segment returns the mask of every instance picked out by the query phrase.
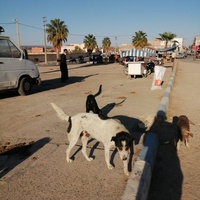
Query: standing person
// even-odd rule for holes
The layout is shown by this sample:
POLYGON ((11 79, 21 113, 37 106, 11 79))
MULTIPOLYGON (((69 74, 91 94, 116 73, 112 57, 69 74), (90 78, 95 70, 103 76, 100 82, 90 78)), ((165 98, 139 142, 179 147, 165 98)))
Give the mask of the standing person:
POLYGON ((176 55, 175 51, 173 51, 172 54, 172 63, 173 61, 172 72, 174 67, 174 62, 176 55))
POLYGON ((63 54, 61 54, 60 59, 60 64, 61 78, 61 82, 63 83, 67 81, 68 79, 68 73, 67 60, 66 56, 67 52, 67 49, 64 49, 63 52, 63 54))

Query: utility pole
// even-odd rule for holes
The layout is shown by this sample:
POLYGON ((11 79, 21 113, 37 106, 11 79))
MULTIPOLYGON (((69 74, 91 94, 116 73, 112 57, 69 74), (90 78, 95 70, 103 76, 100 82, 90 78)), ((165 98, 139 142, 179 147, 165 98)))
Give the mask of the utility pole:
POLYGON ((45 58, 45 64, 47 64, 47 54, 46 41, 46 26, 45 21, 46 23, 46 17, 43 17, 43 24, 44 38, 44 44, 45 58))
POLYGON ((115 37, 115 53, 116 55, 117 47, 117 37, 115 37))
POLYGON ((15 19, 17 32, 17 36, 18 46, 20 49, 20 37, 19 24, 18 19, 19 18, 15 19))

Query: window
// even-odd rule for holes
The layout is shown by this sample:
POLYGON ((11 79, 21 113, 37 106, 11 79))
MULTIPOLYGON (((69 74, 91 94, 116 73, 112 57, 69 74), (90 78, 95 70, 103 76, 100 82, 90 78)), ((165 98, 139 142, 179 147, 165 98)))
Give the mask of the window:
POLYGON ((5 39, 0 39, 0 57, 12 57, 12 55, 10 51, 9 44, 8 46, 8 41, 5 39))
POLYGON ((19 58, 21 57, 21 53, 17 47, 10 41, 6 39, 0 39, 0 57, 6 57, 11 58, 11 57, 15 58, 19 58))
POLYGON ((17 47, 10 41, 8 41, 11 51, 13 59, 14 58, 20 58, 21 57, 21 53, 17 47))

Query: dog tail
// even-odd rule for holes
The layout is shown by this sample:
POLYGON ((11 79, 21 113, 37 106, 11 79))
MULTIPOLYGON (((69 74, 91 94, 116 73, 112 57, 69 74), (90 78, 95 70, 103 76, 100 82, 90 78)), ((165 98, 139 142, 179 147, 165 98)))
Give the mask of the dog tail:
POLYGON ((93 96, 96 97, 101 94, 102 90, 102 85, 99 86, 99 91, 93 96))
POLYGON ((56 112, 58 117, 62 120, 68 121, 69 120, 69 116, 67 116, 63 110, 55 104, 54 103, 50 103, 56 112))

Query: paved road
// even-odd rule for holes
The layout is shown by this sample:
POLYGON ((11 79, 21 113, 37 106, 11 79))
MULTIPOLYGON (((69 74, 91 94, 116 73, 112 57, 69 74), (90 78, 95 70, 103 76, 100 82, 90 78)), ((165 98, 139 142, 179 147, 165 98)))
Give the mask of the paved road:
POLYGON ((122 164, 117 153, 112 151, 112 157, 115 165, 115 169, 110 171, 106 167, 104 157, 103 146, 96 141, 91 141, 87 152, 96 158, 93 162, 88 162, 84 159, 80 151, 80 142, 74 149, 75 161, 69 165, 65 160, 65 150, 68 144, 65 133, 66 128, 66 124, 60 121, 51 107, 49 103, 54 102, 64 109, 68 115, 73 115, 77 113, 85 111, 85 104, 86 96, 90 93, 95 93, 98 89, 99 85, 103 84, 103 92, 97 99, 100 108, 110 117, 114 117, 120 120, 131 132, 136 138, 134 148, 135 158, 139 152, 142 141, 140 137, 144 132, 137 127, 139 122, 143 122, 147 127, 151 123, 156 113, 157 107, 164 93, 171 75, 172 74, 171 63, 168 63, 164 79, 164 83, 161 90, 150 90, 152 82, 153 74, 144 79, 140 77, 130 80, 126 78, 121 65, 117 64, 98 65, 86 64, 69 65, 69 73, 70 79, 67 84, 60 84, 60 72, 58 66, 40 66, 39 68, 43 82, 39 88, 35 89, 33 94, 25 97, 12 93, 1 95, 0 106, 1 106, 0 127, 1 132, 0 136, 1 146, 11 144, 34 141, 31 147, 18 152, 13 152, 0 156, 1 177, 0 181, 1 187, 1 191, 0 195, 1 199, 74 199, 78 200, 91 199, 120 199, 126 186, 127 178, 123 173, 122 164))

